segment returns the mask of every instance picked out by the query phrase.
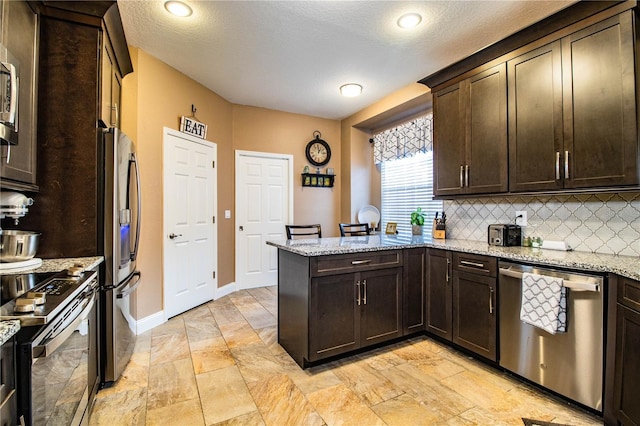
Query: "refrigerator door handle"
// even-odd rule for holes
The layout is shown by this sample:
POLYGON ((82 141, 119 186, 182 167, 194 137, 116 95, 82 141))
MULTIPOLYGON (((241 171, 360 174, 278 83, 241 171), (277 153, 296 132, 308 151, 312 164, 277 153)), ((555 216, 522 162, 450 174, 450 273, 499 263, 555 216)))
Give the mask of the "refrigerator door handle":
POLYGON ((140 238, 141 212, 141 189, 140 176, 137 158, 135 153, 131 153, 130 167, 132 164, 135 168, 136 187, 137 195, 137 211, 136 234, 134 246, 131 252, 130 258, 132 261, 136 260, 137 256, 140 238))
POLYGON ((121 299, 128 296, 136 290, 139 285, 141 281, 141 272, 135 271, 128 280, 125 281, 121 287, 125 287, 135 278, 137 278, 135 282, 132 286, 127 289, 123 291, 118 291, 115 298, 121 299))

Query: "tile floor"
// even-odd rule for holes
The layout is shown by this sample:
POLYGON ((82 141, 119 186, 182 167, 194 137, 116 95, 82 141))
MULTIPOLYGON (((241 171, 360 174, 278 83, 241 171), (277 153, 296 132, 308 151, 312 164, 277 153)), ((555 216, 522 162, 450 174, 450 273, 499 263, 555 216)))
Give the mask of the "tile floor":
POLYGON ((603 424, 599 419, 558 400, 426 337, 417 338, 305 370, 300 369, 277 343, 276 326, 277 304, 276 287, 269 287, 237 292, 189 311, 138 337, 135 352, 122 377, 114 387, 99 391, 90 425, 359 425, 522 425, 521 417, 581 426, 603 424))

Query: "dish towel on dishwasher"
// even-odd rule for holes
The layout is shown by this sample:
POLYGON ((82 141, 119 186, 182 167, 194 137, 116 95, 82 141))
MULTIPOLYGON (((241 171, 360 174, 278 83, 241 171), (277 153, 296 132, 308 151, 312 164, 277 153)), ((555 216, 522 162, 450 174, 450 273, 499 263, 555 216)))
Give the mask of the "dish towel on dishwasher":
POLYGON ((542 329, 552 334, 566 331, 566 289, 563 285, 563 279, 559 278, 524 272, 522 279, 522 298, 520 314, 521 321, 542 329))

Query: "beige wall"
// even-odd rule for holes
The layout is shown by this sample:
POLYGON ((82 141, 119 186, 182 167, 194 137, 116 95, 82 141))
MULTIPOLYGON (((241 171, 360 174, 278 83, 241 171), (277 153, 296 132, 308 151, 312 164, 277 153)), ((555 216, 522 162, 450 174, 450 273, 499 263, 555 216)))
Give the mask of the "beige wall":
MULTIPOLYGON (((138 266, 144 275, 131 313, 140 319, 161 311, 163 307, 162 249, 163 239, 162 157, 163 127, 179 129, 179 116, 191 114, 191 104, 197 107, 197 118, 208 125, 207 139, 216 143, 218 150, 218 176, 231 176, 233 172, 232 121, 232 105, 225 100, 179 72, 141 50, 131 48, 135 72, 123 78, 123 108, 122 127, 124 132, 130 135, 137 145, 142 185, 142 224, 138 266)), ((218 250, 218 285, 234 281, 233 252, 229 250, 218 250)), ((225 209, 233 209, 233 193, 226 185, 219 185, 217 217, 222 218, 225 209)), ((233 241, 233 223, 218 220, 219 247, 225 247, 228 241, 233 241)))
POLYGON ((218 287, 235 281, 234 182, 235 149, 242 150, 291 154, 294 158, 294 218, 296 223, 320 222, 323 227, 323 236, 337 236, 340 205, 340 175, 333 188, 302 188, 300 174, 307 163, 305 156, 305 146, 313 137, 313 131, 319 130, 332 149, 332 157, 327 167, 332 167, 339 173, 341 161, 339 121, 232 104, 176 70, 139 49, 130 48, 134 71, 123 79, 122 129, 136 142, 140 164, 142 187, 143 222, 139 255, 139 268, 143 273, 143 279, 132 305, 132 315, 139 320, 163 310, 163 266, 162 250, 163 238, 162 157, 163 127, 179 129, 179 116, 190 115, 192 103, 196 106, 198 120, 208 125, 207 139, 218 145, 218 287), (232 219, 224 219, 224 210, 232 210, 232 219))
POLYGON ((318 223, 322 225, 323 237, 339 236, 338 224, 341 181, 338 175, 333 188, 324 188, 302 187, 300 175, 307 164, 312 171, 316 170, 306 160, 305 149, 308 142, 314 139, 313 132, 319 130, 322 138, 330 145, 332 153, 330 162, 320 170, 324 173, 327 166, 339 173, 341 161, 340 138, 340 125, 339 121, 246 106, 233 105, 233 135, 235 149, 241 150, 294 155, 294 222, 299 224, 318 223))
POLYGON ((347 176, 342 179, 340 221, 355 221, 357 213, 362 206, 370 204, 380 208, 380 170, 373 162, 373 145, 368 143, 373 131, 379 130, 397 123, 408 117, 425 111, 432 108, 430 89, 422 84, 414 83, 390 95, 345 119, 341 123, 341 150, 344 161, 341 170, 342 175, 347 176))

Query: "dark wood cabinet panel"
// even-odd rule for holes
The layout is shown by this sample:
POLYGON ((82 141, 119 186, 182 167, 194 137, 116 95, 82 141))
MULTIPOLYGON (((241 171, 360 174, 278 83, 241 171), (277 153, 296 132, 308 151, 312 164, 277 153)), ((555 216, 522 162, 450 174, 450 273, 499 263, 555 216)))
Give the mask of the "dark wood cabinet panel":
POLYGON ((376 271, 360 272, 360 280, 362 288, 361 313, 361 346, 368 346, 402 336, 401 298, 402 292, 402 269, 396 268, 376 271))
POLYGON ((508 190, 507 159, 507 119, 506 64, 501 64, 440 91, 434 94, 434 192, 437 196, 502 192, 508 190))
POLYGON ((452 253, 447 251, 434 249, 428 249, 428 271, 426 291, 426 330, 431 333, 447 340, 452 340, 452 253))
POLYGON ((637 401, 640 394, 640 350, 640 312, 632 310, 620 304, 618 308, 617 329, 616 362, 614 401, 618 422, 623 425, 640 425, 640 406, 637 401))
POLYGON ((316 278, 311 279, 310 310, 309 328, 310 347, 309 362, 357 349, 360 345, 360 308, 356 301, 357 296, 356 273, 349 273, 316 278))
POLYGON ((36 179, 37 139, 36 125, 37 121, 37 85, 38 17, 26 1, 4 1, 0 6, 5 10, 1 17, 2 43, 12 56, 1 60, 13 63, 17 67, 20 81, 18 124, 18 144, 10 146, 3 145, 0 166, 1 187, 4 189, 37 191, 36 179))
POLYGON ((466 119, 465 110, 466 96, 464 92, 465 85, 458 83, 433 95, 434 115, 434 194, 439 195, 447 195, 458 194, 463 191, 463 178, 465 158, 465 128, 464 124, 466 119))
POLYGON ((505 64, 501 64, 477 75, 469 79, 468 134, 466 145, 467 158, 465 166, 465 193, 472 194, 506 192, 508 188, 507 141, 507 93, 506 70, 505 64))
POLYGON ((427 266, 426 249, 422 248, 404 249, 403 286, 403 334, 406 335, 417 332, 424 331, 425 327, 425 305, 426 301, 425 292, 426 288, 427 266))
POLYGON ((640 337, 640 282, 622 277, 614 276, 609 282, 616 287, 614 307, 616 311, 615 316, 609 315, 610 320, 615 319, 615 361, 613 369, 607 368, 607 374, 613 373, 613 400, 611 408, 605 405, 605 419, 607 424, 640 425, 640 406, 637 402, 640 394, 640 337))
POLYGON ((634 46, 634 11, 627 12, 582 30, 563 39, 562 44, 564 95, 565 172, 565 187, 570 188, 638 184, 638 153, 636 103, 636 80, 634 46))
POLYGON ((563 144, 562 97, 562 69, 560 40, 522 55, 507 63, 509 104, 508 112, 509 126, 509 191, 525 191, 559 189, 563 187, 562 175, 563 171, 560 166, 560 161, 563 144))
POLYGON ((497 351, 496 347, 497 335, 496 308, 496 278, 488 277, 457 271, 453 271, 453 342, 482 356, 493 361, 497 361, 497 351))

